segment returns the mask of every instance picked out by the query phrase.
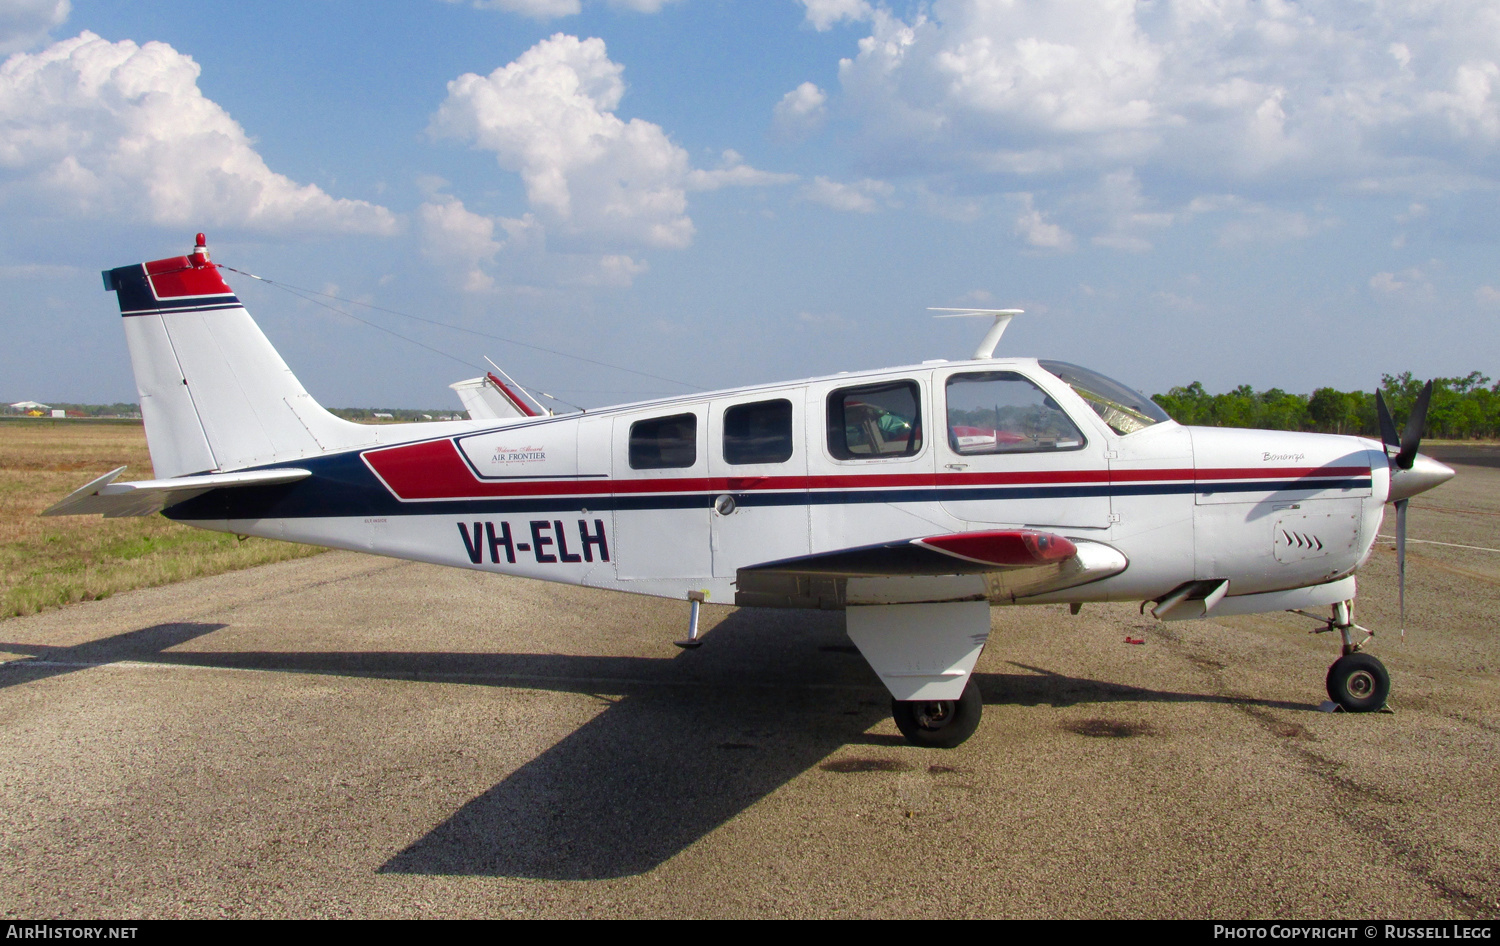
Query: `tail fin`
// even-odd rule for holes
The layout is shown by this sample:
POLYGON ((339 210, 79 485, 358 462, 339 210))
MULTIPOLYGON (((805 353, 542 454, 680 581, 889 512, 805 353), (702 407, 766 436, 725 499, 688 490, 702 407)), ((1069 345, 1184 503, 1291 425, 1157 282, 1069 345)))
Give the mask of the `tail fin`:
POLYGON ((310 456, 367 443, 373 439, 368 429, 332 416, 311 398, 210 262, 204 236, 199 233, 193 254, 104 271, 104 288, 117 292, 156 477, 161 478, 230 470, 310 456))

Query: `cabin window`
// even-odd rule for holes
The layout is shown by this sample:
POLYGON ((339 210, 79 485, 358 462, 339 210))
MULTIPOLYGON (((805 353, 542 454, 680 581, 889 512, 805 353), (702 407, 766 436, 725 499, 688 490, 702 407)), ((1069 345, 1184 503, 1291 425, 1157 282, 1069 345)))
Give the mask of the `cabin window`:
POLYGON ((1119 382, 1093 371, 1063 362, 1040 361, 1041 366, 1071 386, 1105 422, 1116 434, 1125 435, 1171 419, 1153 400, 1119 382))
POLYGON ((947 382, 946 389, 948 438, 951 449, 961 455, 1024 453, 1082 449, 1086 441, 1079 429, 1055 401, 1030 380, 1013 371, 991 371, 952 375, 947 382))
POLYGON ((726 409, 723 418, 723 455, 726 463, 736 465, 786 462, 793 454, 792 421, 792 406, 789 400, 778 399, 732 406, 726 409))
POLYGON ((836 458, 845 460, 884 457, 913 456, 922 449, 919 385, 909 380, 835 390, 830 394, 827 403, 827 431, 829 452, 836 458))
POLYGON ((639 421, 631 425, 629 443, 629 464, 632 469, 663 469, 692 467, 696 462, 696 415, 688 413, 639 421))

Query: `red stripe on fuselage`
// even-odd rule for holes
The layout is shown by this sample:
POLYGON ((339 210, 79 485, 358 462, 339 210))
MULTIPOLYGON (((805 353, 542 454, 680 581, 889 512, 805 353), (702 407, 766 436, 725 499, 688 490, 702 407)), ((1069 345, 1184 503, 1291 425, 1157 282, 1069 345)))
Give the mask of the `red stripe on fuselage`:
POLYGON ((815 476, 660 477, 645 479, 594 478, 573 480, 487 481, 478 479, 451 438, 366 451, 361 456, 398 499, 409 501, 549 496, 605 496, 622 494, 876 489, 975 486, 1009 486, 1153 481, 1194 482, 1257 479, 1320 479, 1370 475, 1369 467, 1298 467, 1196 470, 1182 469, 1113 471, 1101 470, 1043 471, 1006 473, 861 473, 815 476))

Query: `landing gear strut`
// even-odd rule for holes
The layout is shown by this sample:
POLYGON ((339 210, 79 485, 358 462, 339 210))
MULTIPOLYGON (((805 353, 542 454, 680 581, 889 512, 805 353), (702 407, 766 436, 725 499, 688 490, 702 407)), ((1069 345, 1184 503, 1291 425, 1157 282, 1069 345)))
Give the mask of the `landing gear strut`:
POLYGON ((1326 680, 1326 688, 1330 699, 1348 712, 1374 712, 1385 708, 1390 689, 1389 674, 1380 660, 1360 650, 1374 638, 1373 632, 1354 623, 1352 618, 1353 604, 1351 600, 1337 603, 1332 606, 1332 615, 1317 633, 1337 630, 1341 635, 1342 656, 1330 666, 1326 680), (1354 642, 1352 631, 1364 631, 1365 639, 1354 642))
POLYGON ((953 748, 964 742, 975 732, 982 714, 982 699, 973 678, 966 683, 959 700, 918 700, 910 701, 892 700, 892 712, 896 725, 908 742, 923 748, 953 748))

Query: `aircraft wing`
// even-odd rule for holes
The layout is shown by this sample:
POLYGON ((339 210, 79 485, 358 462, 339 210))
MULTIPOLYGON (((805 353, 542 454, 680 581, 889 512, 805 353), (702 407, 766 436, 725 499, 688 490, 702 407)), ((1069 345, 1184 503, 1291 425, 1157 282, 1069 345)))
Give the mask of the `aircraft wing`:
POLYGON ((275 469, 186 476, 167 479, 118 483, 112 482, 127 468, 122 466, 92 481, 41 513, 45 516, 100 514, 108 518, 151 515, 165 508, 217 488, 261 486, 292 482, 309 477, 311 472, 304 469, 275 469))
POLYGON ((1020 598, 1055 592, 1117 574, 1129 564, 1124 555, 1109 545, 1036 530, 1017 529, 940 535, 831 551, 738 569, 735 604, 747 606, 839 608, 856 605, 988 600, 993 603, 1013 603, 1020 598))

